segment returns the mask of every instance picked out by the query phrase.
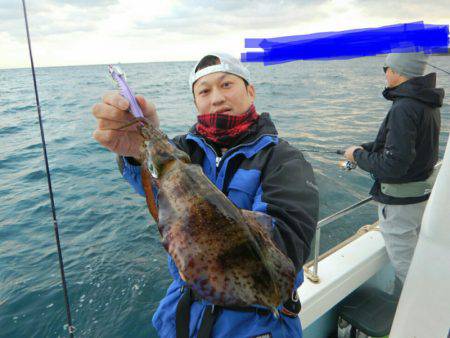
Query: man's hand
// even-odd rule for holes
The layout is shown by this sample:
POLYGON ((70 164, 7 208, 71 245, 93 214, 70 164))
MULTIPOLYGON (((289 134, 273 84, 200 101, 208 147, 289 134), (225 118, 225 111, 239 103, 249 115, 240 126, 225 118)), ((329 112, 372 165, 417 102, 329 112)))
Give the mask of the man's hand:
POLYGON ((349 147, 345 150, 344 157, 351 162, 356 162, 354 158, 353 154, 356 149, 364 149, 360 146, 352 146, 350 147, 349 147))
MULTIPOLYGON (((139 160, 139 149, 143 141, 142 137, 138 131, 136 124, 120 130, 117 130, 135 119, 133 115, 127 111, 130 103, 117 91, 109 91, 104 95, 101 103, 96 103, 92 108, 92 114, 97 118, 98 122, 97 128, 93 133, 93 137, 102 145, 112 151, 120 155, 133 157, 139 160)), ((154 127, 159 127, 159 121, 154 104, 146 101, 144 97, 138 95, 136 98, 141 108, 144 115, 154 127)))

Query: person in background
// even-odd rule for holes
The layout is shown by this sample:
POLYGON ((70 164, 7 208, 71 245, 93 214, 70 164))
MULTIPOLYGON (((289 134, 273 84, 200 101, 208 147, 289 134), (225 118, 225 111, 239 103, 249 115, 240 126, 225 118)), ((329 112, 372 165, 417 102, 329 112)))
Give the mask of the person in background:
POLYGON ((379 224, 386 246, 388 254, 397 276, 395 294, 399 294, 407 275, 419 234, 422 216, 433 185, 436 174, 434 167, 438 161, 440 125, 441 121, 440 112, 444 96, 444 90, 436 87, 436 73, 425 74, 427 55, 420 53, 393 53, 386 57, 384 68, 387 86, 382 95, 393 104, 380 127, 375 141, 347 148, 344 155, 349 161, 354 162, 362 169, 370 173, 375 180, 370 193, 378 204, 379 224))
MULTIPOLYGON (((300 308, 296 290, 303 281, 303 265, 308 257, 318 218, 318 191, 311 166, 304 158, 300 151, 278 137, 276 129, 268 113, 258 114, 254 105, 255 89, 251 83, 249 71, 236 59, 224 53, 215 53, 204 56, 194 67, 189 78, 189 84, 198 113, 197 122, 186 134, 175 137, 173 143, 190 156, 192 163, 201 165, 204 173, 238 208, 262 212, 272 216, 272 240, 294 265, 297 273, 292 300, 280 305, 280 318, 276 318, 268 309, 257 307, 238 308, 214 307, 193 294, 180 275, 173 259, 169 256, 169 268, 173 280, 153 317, 153 324, 161 337, 302 337, 302 330, 298 315, 300 308)), ((115 91, 105 94, 102 102, 93 106, 93 114, 98 120, 98 126, 94 134, 95 139, 110 150, 118 154, 119 167, 124 177, 140 194, 144 194, 140 175, 139 148, 143 140, 135 130, 113 130, 134 119, 126 110, 130 104, 115 91)), ((156 126, 160 125, 154 106, 139 95, 138 100, 145 115, 156 126)))

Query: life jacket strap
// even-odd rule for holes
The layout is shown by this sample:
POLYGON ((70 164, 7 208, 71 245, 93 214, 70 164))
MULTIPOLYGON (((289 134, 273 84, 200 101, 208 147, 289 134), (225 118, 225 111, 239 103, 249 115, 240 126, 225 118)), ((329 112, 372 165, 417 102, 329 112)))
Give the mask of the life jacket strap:
POLYGON ((381 192, 386 195, 397 198, 420 197, 430 194, 436 180, 439 169, 434 169, 432 173, 426 180, 414 182, 402 183, 381 183, 381 192))
POLYGON ((191 289, 182 287, 181 291, 182 295, 178 303, 176 311, 176 338, 189 338, 189 331, 190 313, 190 309, 192 304, 194 300, 191 289))
POLYGON ((215 322, 219 314, 220 308, 214 305, 207 305, 204 311, 201 324, 199 330, 197 338, 210 338, 213 328, 215 322))
MULTIPOLYGON (((271 310, 261 308, 248 306, 248 307, 229 306, 207 305, 204 311, 197 338, 210 338, 214 324, 223 308, 224 309, 236 311, 257 313, 258 315, 265 316, 271 314, 271 310)), ((196 296, 192 289, 186 286, 182 286, 180 290, 182 294, 177 306, 176 313, 176 338, 189 338, 190 309, 193 302, 201 299, 196 296)), ((294 297, 284 303, 281 312, 285 315, 291 318, 297 317, 301 309, 301 304, 298 297, 294 297)))

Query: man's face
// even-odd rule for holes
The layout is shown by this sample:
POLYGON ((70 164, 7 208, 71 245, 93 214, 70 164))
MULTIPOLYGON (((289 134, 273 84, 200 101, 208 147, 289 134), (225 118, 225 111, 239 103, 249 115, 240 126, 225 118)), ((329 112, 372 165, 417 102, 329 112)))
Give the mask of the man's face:
POLYGON ((212 113, 225 113, 231 115, 239 115, 246 112, 254 101, 255 95, 254 87, 251 85, 246 86, 243 79, 235 75, 222 72, 217 72, 203 76, 196 81, 193 87, 195 102, 197 108, 200 115, 212 113))
POLYGON ((387 86, 388 88, 392 88, 395 87, 401 82, 400 75, 392 70, 390 67, 386 67, 385 74, 387 86))

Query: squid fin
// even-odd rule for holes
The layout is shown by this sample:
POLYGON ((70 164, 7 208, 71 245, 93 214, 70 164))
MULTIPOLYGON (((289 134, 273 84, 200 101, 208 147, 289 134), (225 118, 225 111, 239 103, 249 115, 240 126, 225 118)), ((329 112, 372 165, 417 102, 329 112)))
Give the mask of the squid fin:
POLYGON ((243 209, 240 209, 240 210, 242 214, 248 221, 258 224, 258 226, 266 232, 270 234, 272 231, 273 226, 272 221, 272 217, 264 213, 255 211, 251 211, 243 209))

